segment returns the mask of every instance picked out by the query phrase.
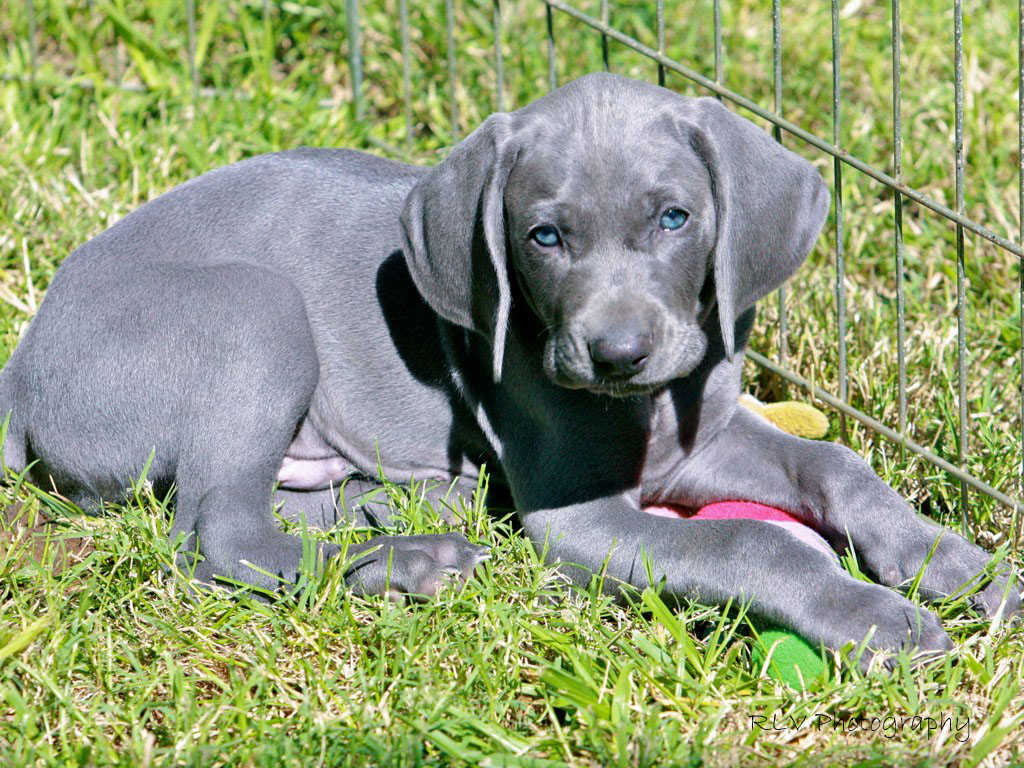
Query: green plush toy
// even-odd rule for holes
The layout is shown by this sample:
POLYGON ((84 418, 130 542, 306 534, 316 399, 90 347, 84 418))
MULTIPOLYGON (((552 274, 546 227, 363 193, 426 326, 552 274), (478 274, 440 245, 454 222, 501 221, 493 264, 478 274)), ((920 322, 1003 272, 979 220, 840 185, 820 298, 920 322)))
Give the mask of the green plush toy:
POLYGON ((767 669, 767 674, 774 679, 800 690, 809 686, 812 680, 828 677, 830 669, 827 657, 822 649, 817 649, 802 637, 794 632, 774 626, 759 629, 752 652, 752 660, 757 670, 764 667, 766 659, 771 656, 767 669))

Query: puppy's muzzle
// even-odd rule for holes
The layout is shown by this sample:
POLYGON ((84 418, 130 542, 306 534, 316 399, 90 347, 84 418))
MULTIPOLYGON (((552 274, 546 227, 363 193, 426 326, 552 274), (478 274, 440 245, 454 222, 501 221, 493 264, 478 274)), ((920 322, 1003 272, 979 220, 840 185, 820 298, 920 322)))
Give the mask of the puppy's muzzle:
POLYGON ((645 367, 653 350, 653 335, 649 330, 636 326, 614 328, 588 340, 587 345, 595 375, 600 378, 609 380, 624 381, 640 373, 645 367))

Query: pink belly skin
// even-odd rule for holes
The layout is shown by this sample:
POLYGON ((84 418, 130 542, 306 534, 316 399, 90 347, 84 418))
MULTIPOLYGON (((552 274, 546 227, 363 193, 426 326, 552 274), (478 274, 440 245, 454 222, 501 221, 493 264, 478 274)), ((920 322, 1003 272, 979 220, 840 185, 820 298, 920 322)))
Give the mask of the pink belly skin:
POLYGON ((353 473, 353 468, 343 459, 337 456, 319 459, 296 459, 286 455, 279 470, 277 479, 281 488, 292 490, 318 490, 334 487, 340 487, 342 481, 353 473))
POLYGON ((643 507, 643 511, 649 514, 656 516, 674 519, 680 519, 690 517, 682 508, 666 505, 651 505, 643 507))

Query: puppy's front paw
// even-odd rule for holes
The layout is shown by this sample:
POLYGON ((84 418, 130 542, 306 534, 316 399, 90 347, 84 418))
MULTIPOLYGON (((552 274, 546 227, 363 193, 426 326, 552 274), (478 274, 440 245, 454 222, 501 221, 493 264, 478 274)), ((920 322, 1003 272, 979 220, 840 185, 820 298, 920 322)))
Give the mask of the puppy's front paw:
POLYGON ((907 587, 913 582, 924 563, 928 560, 919 582, 920 594, 929 599, 938 599, 966 592, 980 584, 984 585, 968 598, 972 607, 985 617, 993 617, 1005 599, 1004 615, 1013 614, 1021 609, 1021 580, 1019 575, 1013 573, 1006 562, 996 565, 994 575, 988 569, 992 555, 950 530, 922 522, 921 527, 911 534, 898 537, 886 546, 869 547, 865 550, 867 565, 883 585, 894 587, 907 587))
POLYGON ((436 595, 443 585, 452 580, 465 581, 479 564, 490 558, 490 548, 472 544, 459 533, 402 536, 382 536, 371 539, 362 547, 368 551, 356 557, 346 573, 346 580, 361 594, 414 595, 428 597, 436 595))

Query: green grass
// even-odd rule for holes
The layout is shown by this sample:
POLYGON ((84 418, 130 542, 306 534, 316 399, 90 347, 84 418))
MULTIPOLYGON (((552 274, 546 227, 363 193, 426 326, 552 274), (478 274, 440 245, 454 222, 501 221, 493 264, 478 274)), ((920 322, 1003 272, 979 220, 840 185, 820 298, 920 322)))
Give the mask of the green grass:
MULTIPOLYGON (((351 597, 340 588, 337 570, 275 606, 223 594, 191 595, 163 573, 170 564, 169 501, 155 498, 143 482, 132 500, 103 518, 85 518, 47 489, 18 485, 0 528, 0 764, 365 765, 576 765, 1024 765, 1024 631, 1003 621, 981 622, 959 600, 936 606, 959 649, 936 667, 863 675, 849 668, 798 693, 776 684, 750 662, 750 634, 739 612, 691 604, 673 612, 651 591, 624 608, 596 595, 570 592, 515 530, 478 506, 464 511, 459 528, 497 553, 479 577, 429 603, 402 605, 351 597), (936 732, 884 719, 953 717, 954 728, 936 732), (880 730, 835 730, 835 722, 878 717, 880 730)), ((14 348, 63 256, 143 202, 208 169, 254 154, 300 145, 359 147, 434 163, 451 144, 442 2, 410 2, 414 136, 405 136, 397 0, 364 0, 365 120, 352 119, 343 3, 274 2, 268 19, 259 0, 197 3, 202 86, 222 95, 191 104, 182 3, 164 0, 37 1, 36 76, 32 85, 25 3, 0 0, 0 325, 1 360, 14 348), (111 86, 118 78, 146 92, 123 92, 111 86)), ((977 238, 968 236, 969 469, 990 484, 1019 497, 1021 340, 1015 259, 977 238)), ((908 435, 954 462, 958 453, 954 229, 931 211, 905 206, 908 435)), ((1016 18, 1008 3, 965 3, 966 210, 969 216, 1013 238, 1017 232, 1016 18)), ((897 424, 892 192, 848 170, 843 176, 850 402, 889 425, 897 424)), ((903 2, 904 171, 907 182, 950 206, 953 202, 952 18, 942 0, 903 2)), ((888 3, 856 0, 843 4, 843 145, 859 158, 890 170, 892 125, 888 3)), ((789 284, 787 364, 832 392, 837 389, 834 227, 831 219, 809 262, 789 284)), ((832 137, 829 7, 819 0, 783 3, 785 117, 825 138, 832 137)), ((723 2, 726 85, 771 108, 771 17, 765 2, 723 2)), ((459 134, 463 136, 495 108, 491 3, 461 0, 458 4, 459 134)), ((944 474, 850 422, 846 439, 915 504, 947 523, 959 520, 959 487, 944 474)), ((521 106, 547 90, 546 32, 543 7, 529 0, 504 0, 505 106, 521 106)), ((711 1, 666 3, 668 54, 709 74, 713 71, 711 1)), ((560 80, 601 68, 600 37, 557 14, 555 26, 560 80)), ((1006 510, 972 493, 973 535, 990 547, 1014 541, 1018 526, 1006 510)), ((655 41, 654 3, 612 3, 611 22, 649 45, 655 41)), ((403 531, 427 532, 447 529, 414 495, 392 488, 403 531)), ((754 346, 777 355, 777 304, 764 301, 754 346)), ((611 69, 654 80, 654 65, 612 43, 611 69)), ((781 382, 750 365, 748 387, 765 400, 783 397, 781 382)), ((783 139, 832 178, 832 162, 789 136, 783 139)), ((326 534, 343 544, 369 534, 348 528, 326 534)), ((670 75, 669 86, 697 94, 682 78, 670 75)), ((600 3, 580 0, 579 7, 598 16, 600 3)))

